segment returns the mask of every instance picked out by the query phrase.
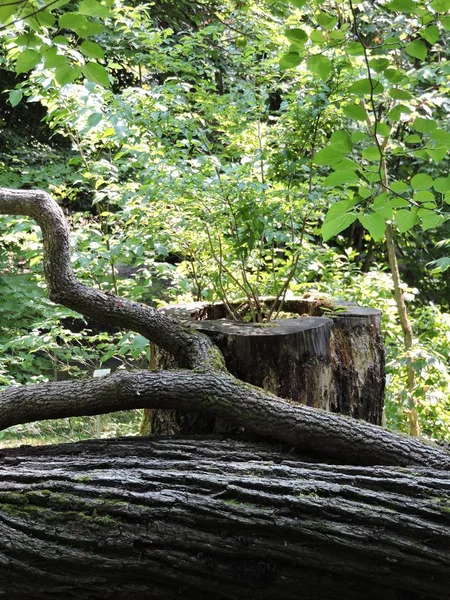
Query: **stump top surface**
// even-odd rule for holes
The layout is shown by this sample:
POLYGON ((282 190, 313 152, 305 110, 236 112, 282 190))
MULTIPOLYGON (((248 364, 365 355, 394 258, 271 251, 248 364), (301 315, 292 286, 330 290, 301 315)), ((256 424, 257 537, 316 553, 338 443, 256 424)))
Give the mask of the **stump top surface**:
POLYGON ((293 334, 298 332, 332 326, 332 320, 327 317, 301 317, 297 318, 285 319, 262 324, 237 322, 225 319, 215 320, 210 320, 192 321, 191 325, 196 328, 201 330, 243 336, 276 336, 293 334))

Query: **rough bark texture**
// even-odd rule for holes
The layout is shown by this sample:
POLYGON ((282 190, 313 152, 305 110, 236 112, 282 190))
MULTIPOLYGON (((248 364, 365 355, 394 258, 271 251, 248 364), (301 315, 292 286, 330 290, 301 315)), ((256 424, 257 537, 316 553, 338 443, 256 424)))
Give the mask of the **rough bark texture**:
POLYGON ((60 598, 93 599, 185 599, 334 600, 447 600, 450 596, 450 474, 430 469, 366 468, 308 463, 278 447, 232 440, 178 439, 150 440, 127 439, 0 451, 0 596, 11 600, 60 598))

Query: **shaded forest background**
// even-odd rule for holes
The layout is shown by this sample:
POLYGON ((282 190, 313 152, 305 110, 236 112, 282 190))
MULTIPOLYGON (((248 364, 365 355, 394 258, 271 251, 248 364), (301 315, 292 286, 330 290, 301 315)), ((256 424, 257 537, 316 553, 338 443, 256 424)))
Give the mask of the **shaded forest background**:
MULTIPOLYGON (((417 410, 422 434, 450 441, 450 315, 448 206, 450 202, 448 108, 448 2, 434 0, 431 11, 406 0, 395 0, 386 8, 374 3, 332 3, 225 1, 141 3, 85 0, 65 3, 12 24, 0 10, 4 25, 0 30, 0 187, 45 189, 64 207, 72 229, 74 267, 80 279, 105 291, 154 305, 174 301, 254 299, 264 295, 289 293, 322 299, 332 297, 382 309, 387 358, 386 421, 390 428, 409 431, 411 409, 417 410), (385 246, 386 221, 394 224, 403 295, 414 330, 414 344, 405 348, 385 246), (389 194, 380 182, 383 160, 393 182, 389 194), (414 373, 413 386, 409 385, 408 370, 414 373)), ((42 271, 40 234, 36 224, 18 217, 0 217, 0 382, 1 386, 84 376, 97 369, 119 365, 145 367, 151 365, 152 349, 144 337, 115 330, 105 331, 47 300, 42 271)), ((136 411, 102 418, 78 418, 17 426, 0 433, 0 445, 90 438, 98 429, 106 436, 138 432, 142 415, 136 411)))

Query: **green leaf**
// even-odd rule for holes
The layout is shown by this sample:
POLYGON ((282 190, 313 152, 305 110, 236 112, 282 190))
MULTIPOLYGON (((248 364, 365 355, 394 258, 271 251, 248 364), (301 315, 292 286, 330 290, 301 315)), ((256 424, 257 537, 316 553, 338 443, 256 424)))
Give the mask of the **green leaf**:
POLYGON ((358 104, 349 104, 342 107, 344 113, 347 117, 361 121, 366 121, 366 112, 362 106, 358 104))
POLYGON ((432 210, 424 209, 418 209, 418 215, 421 219, 421 226, 424 231, 440 226, 444 220, 444 216, 432 210))
POLYGON ((388 201, 389 199, 389 194, 383 193, 377 196, 374 200, 372 207, 373 211, 380 215, 385 219, 392 220, 393 216, 393 207, 392 202, 388 201))
POLYGON ((110 10, 105 6, 96 0, 82 0, 79 5, 78 12, 85 15, 104 18, 110 16, 110 10))
POLYGON ((440 148, 438 149, 427 149, 427 153, 430 157, 431 159, 437 163, 443 160, 443 158, 447 156, 448 150, 445 148, 440 148))
POLYGON ((358 194, 362 197, 360 198, 366 199, 370 197, 372 195, 370 190, 368 187, 364 186, 359 186, 358 189, 358 194))
POLYGON ((346 213, 346 214, 339 216, 332 220, 326 221, 323 224, 321 230, 322 236, 325 241, 338 234, 344 230, 352 224, 357 218, 356 214, 352 213, 346 213))
POLYGON ((60 28, 64 29, 68 29, 76 32, 86 26, 88 22, 85 17, 73 12, 67 12, 62 15, 59 20, 59 24, 60 28))
POLYGON ((437 129, 437 125, 436 121, 432 119, 428 119, 420 117, 417 117, 414 121, 412 125, 413 129, 422 133, 429 133, 437 129))
POLYGON ((395 199, 394 197, 390 203, 390 205, 394 208, 401 208, 408 207, 411 205, 410 204, 407 200, 397 197, 395 199))
POLYGON ((310 40, 314 43, 318 45, 323 45, 326 41, 326 40, 322 31, 318 30, 313 30, 310 34, 310 40))
POLYGON ((51 27, 55 24, 56 18, 48 11, 44 10, 41 11, 35 16, 25 19, 26 23, 37 32, 41 31, 43 27, 51 27))
POLYGON ((419 203, 424 202, 434 202, 435 198, 433 193, 427 190, 417 191, 413 196, 414 201, 419 203))
POLYGON ((105 54, 101 46, 95 42, 84 40, 80 46, 81 52, 86 56, 90 58, 103 59, 105 54))
POLYGON ((346 49, 349 55, 354 56, 364 56, 364 48, 360 42, 351 42, 347 44, 346 49))
POLYGON ((54 44, 58 46, 67 46, 69 43, 69 41, 65 36, 59 35, 55 37, 54 37, 52 41, 53 43, 54 44))
POLYGON ((450 10, 450 0, 434 0, 431 2, 431 6, 436 12, 440 13, 444 13, 450 10))
POLYGON ((417 214, 412 212, 408 210, 400 210, 396 212, 395 218, 397 227, 400 232, 404 233, 408 231, 413 228, 418 221, 419 220, 417 214))
POLYGON ((9 93, 9 101, 12 107, 14 107, 18 105, 22 99, 23 97, 23 92, 20 88, 16 90, 11 90, 9 93))
POLYGON ((62 15, 59 20, 59 26, 63 29, 68 29, 74 32, 81 37, 87 37, 93 35, 98 35, 104 31, 103 25, 87 20, 85 16, 73 12, 69 12, 62 15))
POLYGON ((423 41, 419 40, 415 40, 406 45, 405 49, 406 53, 413 57, 421 60, 425 60, 427 53, 427 49, 426 45, 423 41))
POLYGON ((404 193, 405 192, 409 189, 408 185, 406 183, 402 181, 395 181, 390 184, 390 189, 394 192, 400 194, 404 193))
POLYGON ((61 86, 71 83, 77 79, 81 75, 81 71, 79 67, 74 67, 70 65, 67 61, 66 64, 62 66, 57 67, 55 70, 55 78, 58 84, 61 86))
POLYGON ((47 51, 43 53, 45 68, 51 69, 68 65, 68 62, 65 56, 61 55, 57 53, 57 47, 52 47, 47 51))
POLYGON ((337 185, 349 184, 359 182, 360 179, 356 172, 352 170, 337 170, 329 175, 324 181, 324 185, 328 187, 333 187, 337 185))
POLYGON ((345 153, 351 152, 353 148, 353 144, 350 136, 347 131, 343 130, 336 130, 332 135, 330 139, 330 144, 336 152, 345 153))
POLYGON ((379 150, 377 146, 370 146, 362 151, 362 157, 367 160, 373 160, 380 161, 381 156, 379 150))
POLYGON ((104 67, 97 63, 89 62, 81 68, 82 73, 88 80, 98 84, 104 87, 109 87, 110 83, 108 73, 104 67))
POLYGON ((288 0, 297 8, 301 8, 305 5, 307 0, 288 0))
POLYGON ((17 4, 13 2, 6 2, 4 6, 0 6, 0 23, 5 24, 7 23, 16 10, 17 8, 17 4))
POLYGON ((439 30, 436 26, 432 25, 423 30, 419 31, 420 35, 432 45, 433 45, 438 41, 440 36, 439 31, 439 30))
POLYGON ((296 67, 303 61, 303 57, 297 52, 291 52, 282 56, 279 61, 280 69, 284 70, 296 67))
POLYGON ((36 34, 32 32, 28 32, 21 35, 16 38, 11 40, 18 46, 25 46, 27 49, 35 47, 40 46, 41 42, 40 38, 36 34))
POLYGON ((405 90, 404 90, 397 88, 393 88, 389 91, 389 95, 394 99, 405 100, 411 100, 413 97, 411 93, 405 90))
POLYGON ((41 61, 42 57, 40 53, 32 49, 28 49, 20 53, 16 61, 16 73, 18 74, 27 72, 34 68, 37 64, 41 61))
POLYGON ((422 139, 419 135, 413 134, 409 134, 411 135, 406 136, 404 142, 414 144, 421 143, 422 139))
POLYGON ((428 264, 430 264, 436 266, 439 271, 444 272, 449 268, 450 268, 450 257, 443 257, 432 262, 428 264))
POLYGON ((329 219, 333 219, 346 213, 358 203, 355 199, 348 199, 346 200, 338 201, 331 205, 327 213, 325 220, 329 219))
POLYGON ((337 163, 342 160, 345 155, 345 151, 338 151, 331 146, 327 146, 315 154, 313 161, 314 164, 322 166, 331 166, 337 163))
POLYGON ((332 64, 330 60, 326 57, 321 55, 312 55, 307 61, 307 66, 310 71, 325 81, 330 73, 332 69, 332 64))
POLYGON ((156 253, 161 256, 168 256, 169 253, 167 247, 164 245, 160 243, 154 243, 154 248, 156 253))
MULTIPOLYGON (((378 136, 379 135, 385 137, 389 136, 391 132, 391 130, 390 126, 383 122, 378 122, 376 131, 378 136)), ((375 129, 373 126, 373 131, 375 134, 375 129)))
POLYGON ((431 188, 433 184, 433 180, 432 177, 426 174, 418 174, 411 178, 411 187, 415 190, 425 190, 431 188))
POLYGON ((450 16, 446 16, 442 18, 441 19, 441 23, 444 29, 444 30, 449 31, 450 29, 450 16))
POLYGON ((450 133, 445 130, 441 129, 436 129, 430 133, 430 138, 433 140, 435 148, 444 148, 450 151, 450 133))
POLYGON ((322 12, 317 15, 317 21, 320 26, 327 30, 331 30, 337 24, 338 20, 337 18, 330 15, 324 12, 322 12))
POLYGON ((286 29, 284 33, 287 38, 291 43, 304 44, 308 40, 308 36, 306 32, 304 30, 297 28, 292 28, 290 29, 286 29))
POLYGON ((395 84, 402 82, 406 75, 399 70, 393 68, 389 68, 384 71, 384 76, 390 83, 395 84))
POLYGON ((351 140, 354 144, 362 141, 366 141, 368 138, 367 134, 361 131, 355 131, 351 136, 351 140))
POLYGON ((377 80, 372 80, 372 85, 370 80, 366 77, 365 79, 361 79, 352 84, 349 89, 349 93, 360 95, 380 94, 384 91, 383 85, 377 80), (373 85, 373 93, 372 91, 372 87, 373 85))
POLYGON ((376 242, 380 242, 383 238, 385 233, 386 226, 385 217, 376 212, 365 215, 360 215, 359 220, 364 228, 368 231, 370 235, 376 242))
POLYGON ((441 177, 434 180, 433 185, 434 189, 439 193, 445 193, 450 191, 450 175, 445 178, 441 177))
POLYGON ((411 0, 393 0, 387 4, 386 3, 386 8, 392 11, 414 14, 418 6, 411 0))
POLYGON ((88 118, 87 123, 90 128, 94 127, 103 119, 103 115, 102 113, 96 112, 97 113, 92 113, 88 118))
POLYGON ((389 65, 389 61, 385 58, 381 58, 375 59, 376 58, 369 60, 369 65, 372 69, 378 73, 384 71, 389 65))
POLYGON ((333 169, 336 170, 357 170, 360 168, 358 164, 352 160, 351 160, 347 158, 342 158, 339 162, 334 165, 333 164, 333 169))
POLYGON ((389 111, 387 115, 388 118, 393 121, 399 121, 402 113, 410 114, 412 112, 410 108, 399 104, 389 111))
POLYGON ((346 212, 350 206, 344 209, 344 205, 349 203, 349 201, 341 201, 332 206, 326 215, 321 231, 324 241, 326 241, 347 228, 357 219, 357 214, 346 212))

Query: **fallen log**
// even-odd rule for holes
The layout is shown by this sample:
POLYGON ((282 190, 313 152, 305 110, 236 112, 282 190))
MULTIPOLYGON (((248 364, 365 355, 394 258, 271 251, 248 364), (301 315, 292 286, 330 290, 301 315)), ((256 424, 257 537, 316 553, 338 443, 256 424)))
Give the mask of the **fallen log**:
POLYGON ((222 438, 123 439, 42 447, 27 447, 0 451, 0 596, 13 600, 50 598, 105 599, 265 599, 444 600, 450 597, 450 473, 421 467, 361 467, 324 464, 288 452, 286 447, 222 438))

